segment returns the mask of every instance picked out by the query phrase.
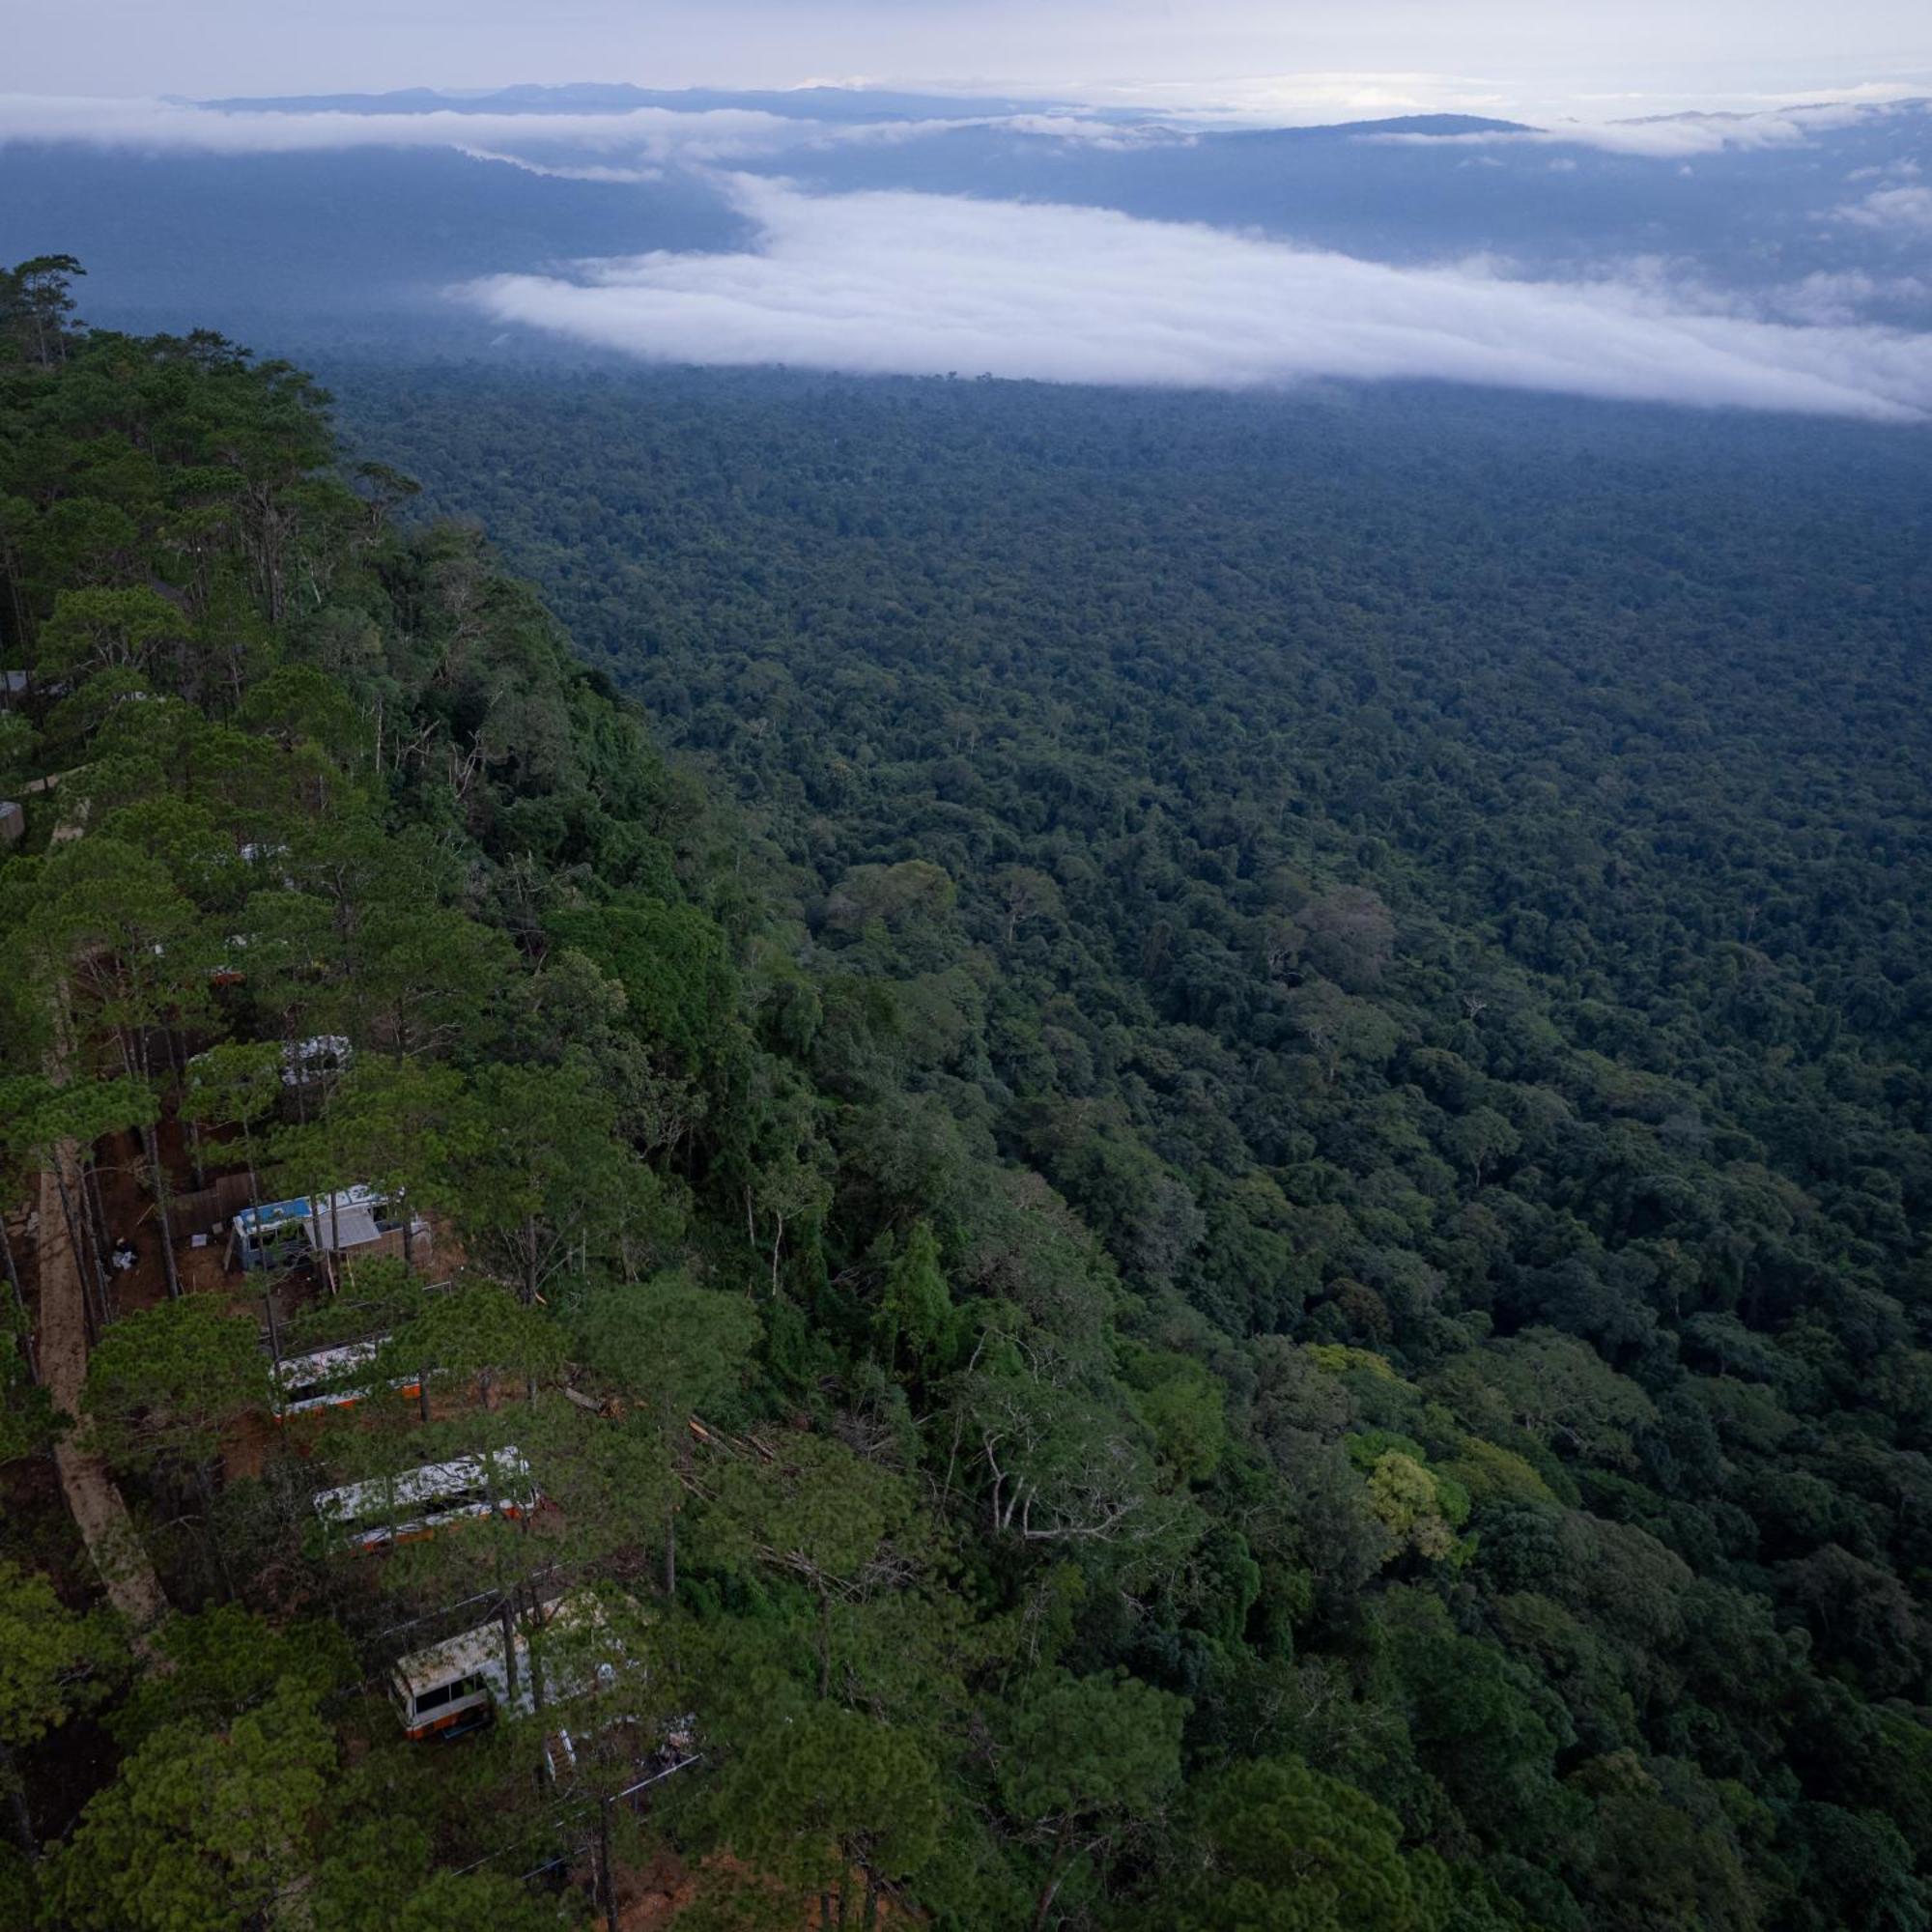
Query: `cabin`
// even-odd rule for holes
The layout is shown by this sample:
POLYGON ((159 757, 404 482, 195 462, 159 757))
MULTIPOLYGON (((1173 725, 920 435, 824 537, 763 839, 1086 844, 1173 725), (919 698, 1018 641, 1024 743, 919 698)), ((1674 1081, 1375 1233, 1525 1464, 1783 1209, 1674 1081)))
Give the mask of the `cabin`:
MULTIPOLYGON (((351 1408, 371 1394, 369 1379, 364 1374, 389 1337, 382 1336, 364 1341, 337 1346, 281 1359, 274 1366, 275 1401, 274 1409, 277 1419, 327 1408, 351 1408)), ((421 1395, 420 1376, 405 1376, 391 1378, 387 1387, 411 1399, 421 1395)))
MULTIPOLYGON (((404 1212, 388 1194, 361 1182, 327 1196, 297 1197, 238 1211, 231 1222, 230 1260, 238 1260, 244 1270, 293 1265, 313 1256, 354 1258, 356 1250, 369 1249, 402 1228, 404 1212)), ((417 1216, 411 1221, 411 1235, 428 1237, 428 1224, 417 1216)))
POLYGON ((17 801, 0 799, 0 845, 11 845, 18 842, 24 835, 25 820, 23 808, 17 801))
POLYGON ((541 1499, 530 1467, 514 1444, 489 1453, 422 1466, 392 1477, 378 1478, 317 1493, 312 1504, 328 1536, 357 1553, 376 1553, 396 1543, 422 1539, 469 1518, 498 1515, 515 1520, 528 1515, 541 1499))
MULTIPOLYGON (((614 1637, 608 1634, 604 1611, 590 1592, 575 1591, 549 1601, 513 1620, 484 1624, 400 1660, 390 1671, 389 1693, 406 1736, 413 1741, 459 1736, 501 1714, 526 1717, 608 1690, 615 1685, 619 1671, 634 1666, 614 1637), (551 1640, 532 1648, 531 1637, 541 1633, 551 1640)), ((560 1727, 545 1740, 545 1764, 554 1779, 575 1766, 577 1747, 568 1730, 560 1727)))
MULTIPOLYGON (((390 1672, 388 1690, 406 1736, 412 1741, 460 1736, 491 1719, 499 1704, 508 1703, 510 1695, 505 1659, 505 1634, 501 1626, 494 1623, 472 1629, 400 1660, 390 1672)), ((520 1688, 527 1674, 527 1643, 520 1629, 515 1639, 520 1688)))

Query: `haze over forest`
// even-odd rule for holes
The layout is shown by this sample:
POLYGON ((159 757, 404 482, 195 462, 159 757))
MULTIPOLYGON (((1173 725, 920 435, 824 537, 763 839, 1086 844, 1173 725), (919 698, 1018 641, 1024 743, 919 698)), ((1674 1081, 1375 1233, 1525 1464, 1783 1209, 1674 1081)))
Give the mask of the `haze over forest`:
POLYGON ((45 1932, 1932 1932, 1932 35, 1897 0, 1589 6, 962 1, 565 7, 76 3, 14 24, 0 122, 0 1927, 45 1932))

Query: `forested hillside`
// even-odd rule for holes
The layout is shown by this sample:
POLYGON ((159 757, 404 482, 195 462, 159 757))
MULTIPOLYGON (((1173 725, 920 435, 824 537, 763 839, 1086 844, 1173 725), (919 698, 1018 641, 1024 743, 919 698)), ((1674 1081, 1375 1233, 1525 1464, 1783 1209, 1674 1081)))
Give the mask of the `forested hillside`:
POLYGON ((627 1925, 1518 1932, 1907 1932, 1932 1923, 1926 1223, 1928 486, 1915 444, 1769 425, 1689 430, 1697 496, 1659 502, 1662 429, 1540 406, 1422 416, 982 386, 678 380, 553 390, 463 377, 358 381, 358 460, 345 460, 311 382, 212 338, 137 340, 75 327, 60 263, 0 282, 0 768, 21 828, 0 877, 8 1358, 0 1434, 0 1762, 16 1850, 0 1868, 0 1922, 112 1932, 627 1925), (441 1745, 389 1686, 434 1643, 481 1630, 494 1720, 441 1745), (467 526, 430 520, 396 462, 509 542, 594 665, 467 526), (468 1460, 423 1536, 410 1474, 468 1460), (298 1409, 285 1362, 358 1345, 298 1409), (295 1199, 305 1250, 256 1212, 295 1199))

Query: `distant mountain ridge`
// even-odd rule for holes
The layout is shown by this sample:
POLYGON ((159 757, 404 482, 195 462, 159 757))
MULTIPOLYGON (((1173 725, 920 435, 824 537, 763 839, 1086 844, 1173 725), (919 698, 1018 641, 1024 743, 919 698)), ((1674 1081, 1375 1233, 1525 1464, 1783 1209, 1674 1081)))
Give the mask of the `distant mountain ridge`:
MULTIPOLYGON (((626 83, 570 83, 557 85, 521 84, 489 91, 414 88, 379 93, 222 98, 199 100, 191 104, 221 112, 334 113, 411 115, 437 112, 475 114, 610 114, 654 108, 679 112, 755 111, 797 120, 820 120, 858 125, 904 120, 970 120, 1044 115, 1076 115, 1085 120, 1129 125, 1182 119, 1140 108, 1101 107, 1071 99, 963 96, 825 86, 786 90, 651 89, 626 83)), ((1215 129, 1215 134, 1263 134, 1310 139, 1378 133, 1446 136, 1539 131, 1528 124, 1463 114, 1426 113, 1378 119, 1265 128, 1215 129)))
POLYGON ((967 119, 1024 114, 1079 112, 1084 118, 1125 121, 1148 118, 1138 110, 1097 109, 1071 102, 819 86, 787 90, 650 89, 627 83, 571 83, 558 85, 519 84, 492 91, 450 91, 417 88, 372 94, 225 98, 196 101, 195 105, 229 112, 334 112, 407 115, 440 111, 481 114, 607 113, 657 108, 682 112, 730 110, 764 112, 790 119, 865 123, 916 119, 967 119))
POLYGON ((1529 133, 1543 131, 1532 124, 1451 113, 1398 116, 1372 120, 1265 128, 1217 130, 1217 138, 1232 140, 1298 140, 1393 134, 1448 138, 1480 134, 1529 133))

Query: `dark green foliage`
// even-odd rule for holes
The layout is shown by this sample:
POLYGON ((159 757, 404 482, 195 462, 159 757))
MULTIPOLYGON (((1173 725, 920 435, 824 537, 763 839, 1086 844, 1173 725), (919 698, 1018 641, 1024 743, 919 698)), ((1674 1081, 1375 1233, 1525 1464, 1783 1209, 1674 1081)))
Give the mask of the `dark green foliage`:
POLYGON ((1868 432, 1612 420, 1554 404, 1361 408, 741 379, 542 392, 433 376, 388 409, 400 453, 488 514, 677 747, 714 759, 737 806, 676 767, 468 528, 390 524, 409 493, 380 466, 341 475, 314 386, 218 343, 80 334, 39 270, 0 290, 0 661, 36 674, 4 746, 9 780, 58 773, 0 887, 24 967, 0 1008, 9 1208, 68 1136, 154 1178, 169 1156, 306 1191, 375 1179, 434 1209, 469 1265, 450 1286, 416 1254, 354 1269, 292 1319, 285 1347, 390 1335, 356 1411, 270 1426, 253 1279, 105 1322, 82 1419, 112 1455, 178 1610, 128 1685, 27 1463, 46 1434, 11 1369, 1 1443, 24 1472, 2 1560, 46 1629, 8 1737, 27 1787, 59 1774, 43 1894, 61 1924, 352 1927, 549 1923, 519 1873, 590 1871, 600 1799, 635 1779, 640 1745, 694 1714, 706 1761, 612 1824, 619 1861, 690 1861, 698 1925, 926 1912, 939 1924, 1524 1932, 1911 1932, 1928 1922, 1928 1431, 1925 907, 1924 480, 1868 432), (400 1649, 526 1601, 559 1568, 593 1590, 621 1669, 561 1796, 530 1776, 547 1715, 440 1751, 405 1746, 377 1691, 400 1649), (539 1525, 485 1521, 357 1568, 315 1533, 313 1490, 518 1442, 554 1503, 539 1525), (354 1067, 281 1094, 281 1043, 341 1034, 354 1067), (82 1049, 66 1087, 43 1077, 57 1017, 82 1049), (61 1745, 106 1699, 99 1751, 71 1765, 61 1745))

